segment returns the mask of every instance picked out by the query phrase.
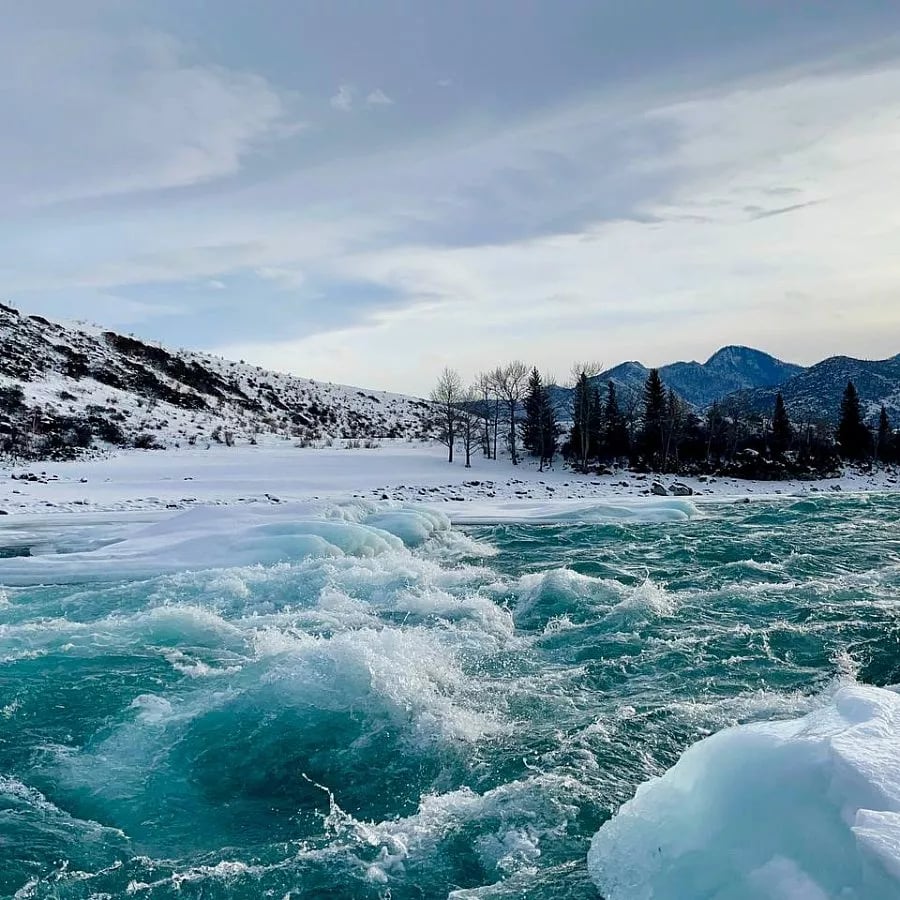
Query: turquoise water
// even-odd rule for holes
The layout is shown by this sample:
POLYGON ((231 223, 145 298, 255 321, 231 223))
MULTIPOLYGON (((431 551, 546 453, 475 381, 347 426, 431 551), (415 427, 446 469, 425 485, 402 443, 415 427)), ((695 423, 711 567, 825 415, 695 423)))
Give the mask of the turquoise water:
POLYGON ((440 532, 420 546, 388 550, 367 558, 343 557, 159 576, 145 580, 11 588, 0 594, 0 897, 78 897, 597 898, 585 864, 591 837, 643 781, 668 769, 688 746, 731 723, 796 716, 816 706, 840 676, 881 685, 900 682, 900 498, 851 496, 704 506, 693 520, 663 524, 499 525, 440 532))

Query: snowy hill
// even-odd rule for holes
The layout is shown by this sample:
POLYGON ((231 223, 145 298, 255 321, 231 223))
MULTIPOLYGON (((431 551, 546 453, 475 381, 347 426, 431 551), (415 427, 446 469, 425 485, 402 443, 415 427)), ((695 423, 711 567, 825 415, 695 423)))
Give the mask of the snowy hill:
MULTIPOLYGON (((892 421, 900 420, 900 354, 885 360, 862 360, 844 356, 830 357, 803 371, 783 384, 780 388, 791 416, 794 420, 807 419, 833 423, 838 420, 841 398, 848 381, 853 381, 860 396, 863 412, 871 425, 876 421, 881 405, 885 406, 892 421)), ((730 402, 765 414, 772 411, 776 392, 773 388, 739 392, 728 398, 730 402)))
POLYGON ((257 433, 271 433, 303 441, 331 437, 366 439, 418 436, 423 432, 428 405, 421 399, 309 380, 195 352, 173 350, 97 328, 64 325, 24 314, 0 303, 0 440, 12 454, 39 456, 66 456, 73 450, 106 445, 171 446, 223 440, 252 441, 257 433))

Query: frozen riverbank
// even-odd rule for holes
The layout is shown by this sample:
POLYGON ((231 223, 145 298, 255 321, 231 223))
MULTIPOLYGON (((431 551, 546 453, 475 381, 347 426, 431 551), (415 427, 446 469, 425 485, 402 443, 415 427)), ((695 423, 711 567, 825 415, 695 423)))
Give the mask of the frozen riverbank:
MULTIPOLYGON (((530 459, 515 468, 505 459, 496 461, 475 457, 469 470, 458 461, 448 465, 443 447, 399 441, 371 449, 343 448, 298 448, 288 442, 278 441, 254 446, 197 448, 163 451, 125 451, 100 459, 60 463, 43 462, 20 466, 7 466, 0 470, 0 510, 10 514, 134 510, 180 509, 207 504, 277 503, 329 499, 395 500, 441 506, 452 518, 475 515, 475 507, 486 508, 517 502, 533 506, 562 500, 607 501, 648 497, 653 476, 624 472, 602 476, 583 476, 557 464, 552 471, 539 472, 530 459)), ((805 494, 826 491, 900 491, 897 474, 881 470, 870 473, 848 473, 841 478, 818 481, 753 482, 729 478, 677 478, 693 490, 696 500, 805 494)), ((660 481, 667 487, 677 479, 663 476, 660 481)))

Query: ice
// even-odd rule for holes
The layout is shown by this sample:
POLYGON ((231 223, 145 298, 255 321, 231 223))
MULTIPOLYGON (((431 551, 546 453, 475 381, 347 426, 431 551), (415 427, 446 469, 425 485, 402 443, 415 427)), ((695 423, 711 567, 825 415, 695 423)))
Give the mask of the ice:
POLYGON ((827 704, 796 720, 750 724, 727 729, 692 746, 666 774, 645 784, 594 837, 588 859, 590 873, 607 900, 703 900, 769 900, 886 900, 900 896, 900 760, 896 751, 900 737, 900 695, 890 690, 850 683, 837 688, 827 704))
POLYGON ((0 559, 0 584, 19 585, 147 578, 187 570, 211 569, 293 562, 312 557, 369 557, 417 546, 436 533, 449 529, 449 520, 440 513, 423 509, 358 503, 332 504, 307 502, 270 507, 209 507, 192 509, 146 527, 118 541, 75 552, 0 559))
POLYGON ((537 504, 518 501, 486 503, 474 501, 463 510, 453 514, 453 522, 459 524, 494 524, 504 522, 526 522, 532 524, 585 524, 624 521, 647 522, 685 522, 699 513, 693 501, 683 498, 656 498, 652 499, 616 498, 614 502, 580 501, 560 500, 537 504))

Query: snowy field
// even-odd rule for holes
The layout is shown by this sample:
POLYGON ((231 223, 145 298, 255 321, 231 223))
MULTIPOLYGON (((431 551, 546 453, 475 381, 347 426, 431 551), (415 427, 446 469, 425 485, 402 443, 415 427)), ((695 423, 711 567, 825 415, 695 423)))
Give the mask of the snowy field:
MULTIPOLYGON (((456 522, 480 520, 487 516, 541 518, 550 503, 556 508, 577 508, 577 501, 635 501, 648 496, 655 477, 624 471, 613 475, 583 476, 557 463, 551 471, 540 472, 530 458, 514 468, 506 458, 495 461, 475 456, 469 470, 459 458, 451 465, 442 446, 402 441, 386 442, 373 449, 348 449, 341 446, 300 448, 287 441, 272 439, 253 446, 194 448, 160 451, 122 451, 102 459, 60 463, 41 462, 20 466, 5 465, 0 472, 0 510, 10 515, 108 511, 146 511, 189 508, 197 505, 268 504, 315 500, 389 500, 436 505, 456 522)), ((817 481, 754 482, 729 478, 702 479, 662 476, 657 479, 667 488, 677 480, 691 488, 697 501, 814 493, 825 491, 895 491, 900 489, 897 472, 879 470, 871 473, 848 472, 842 478, 817 481)))

